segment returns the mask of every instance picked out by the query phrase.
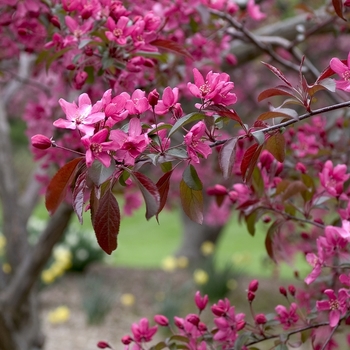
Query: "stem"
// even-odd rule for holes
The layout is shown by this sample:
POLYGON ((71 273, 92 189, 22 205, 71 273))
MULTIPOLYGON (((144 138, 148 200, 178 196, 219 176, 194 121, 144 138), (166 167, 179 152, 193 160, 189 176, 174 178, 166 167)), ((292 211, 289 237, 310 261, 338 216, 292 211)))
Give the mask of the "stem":
POLYGON ((333 335, 337 328, 338 328, 339 324, 333 328, 327 339, 323 345, 323 346, 321 350, 325 350, 333 335))

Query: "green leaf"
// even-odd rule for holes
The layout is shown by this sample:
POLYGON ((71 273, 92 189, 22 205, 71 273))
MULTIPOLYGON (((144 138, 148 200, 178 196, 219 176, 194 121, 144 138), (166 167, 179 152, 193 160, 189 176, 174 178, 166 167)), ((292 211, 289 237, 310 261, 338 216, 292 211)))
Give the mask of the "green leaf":
POLYGON ((248 341, 252 334, 251 332, 243 332, 245 333, 241 333, 236 340, 234 346, 234 350, 241 350, 247 341, 248 341))
POLYGON ((147 220, 159 213, 160 203, 160 195, 158 191, 157 187, 148 177, 141 173, 137 172, 131 172, 131 175, 135 181, 139 188, 144 198, 146 207, 146 213, 145 215, 147 220))
POLYGON ((161 350, 167 347, 167 344, 163 341, 162 341, 157 344, 151 347, 150 346, 150 350, 161 350))
POLYGON ((94 220, 92 221, 94 229, 97 239, 99 245, 107 254, 111 254, 117 247, 117 236, 119 232, 120 224, 120 212, 118 203, 111 190, 107 190, 101 198, 96 212, 94 216, 94 220))
POLYGON ((165 39, 157 39, 151 42, 150 43, 150 44, 159 48, 174 52, 175 53, 182 55, 188 58, 193 61, 194 60, 192 56, 186 48, 180 44, 174 41, 165 39))
POLYGON ((189 123, 199 120, 203 120, 205 117, 205 115, 201 113, 195 112, 193 112, 177 120, 175 124, 172 127, 168 135, 168 137, 172 136, 178 129, 189 123))
POLYGON ((56 211, 58 207, 65 198, 68 186, 71 184, 78 168, 83 163, 85 158, 81 157, 74 159, 66 164, 61 168, 58 171, 55 175, 51 180, 46 191, 45 202, 46 208, 51 216, 56 211))
POLYGON ((193 221, 202 225, 203 221, 203 195, 201 190, 194 190, 189 187, 183 179, 182 179, 180 183, 180 197, 183 209, 187 216, 193 221))
POLYGON ((232 173, 232 169, 235 161, 236 153, 236 147, 238 139, 237 138, 233 138, 228 140, 223 144, 223 145, 220 151, 219 156, 219 164, 223 174, 224 178, 228 178, 230 177, 232 173))
POLYGON ((274 157, 279 162, 283 163, 285 158, 285 139, 283 135, 279 132, 275 133, 275 134, 270 136, 267 140, 265 144, 265 149, 269 151, 274 157))
POLYGON ((100 186, 103 183, 113 175, 116 168, 116 166, 114 160, 112 160, 111 164, 108 168, 106 167, 100 162, 96 160, 97 161, 94 161, 90 168, 88 170, 88 175, 89 177, 96 186, 100 186))
POLYGON ((201 181, 198 175, 196 170, 192 164, 190 164, 185 170, 182 177, 184 182, 186 183, 188 187, 192 189, 197 191, 201 191, 203 188, 202 182, 201 181))

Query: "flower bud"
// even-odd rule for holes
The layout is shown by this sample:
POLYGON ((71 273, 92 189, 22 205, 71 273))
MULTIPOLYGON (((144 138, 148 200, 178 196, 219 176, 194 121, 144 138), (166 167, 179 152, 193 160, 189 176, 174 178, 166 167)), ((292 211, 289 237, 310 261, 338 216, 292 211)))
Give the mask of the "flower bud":
POLYGON ((226 187, 223 186, 219 184, 217 184, 213 187, 211 187, 207 189, 207 194, 210 195, 226 195, 228 191, 227 191, 226 187))
POLYGON ((307 170, 305 165, 299 162, 296 164, 296 170, 300 171, 301 173, 305 174, 307 170))
POLYGON ((150 105, 154 108, 157 104, 159 99, 159 95, 160 96, 156 89, 155 89, 151 91, 148 96, 148 101, 150 105))
POLYGON ((31 139, 31 143, 33 147, 44 150, 50 148, 52 145, 52 141, 47 137, 43 135, 39 134, 32 136, 31 139))
POLYGON ((266 316, 263 314, 258 314, 255 316, 255 320, 256 324, 265 324, 267 321, 266 316))
POLYGON ((129 335, 126 335, 122 337, 121 342, 125 345, 129 345, 133 340, 129 335))
POLYGON ((248 290, 247 297, 248 301, 251 303, 255 298, 255 294, 253 292, 249 291, 248 290))
POLYGON ((50 19, 50 21, 53 25, 59 29, 61 29, 60 22, 57 16, 52 16, 50 19))
POLYGON ((184 321, 183 319, 176 316, 174 318, 174 323, 176 327, 180 329, 184 329, 184 321))
POLYGON ((271 222, 271 217, 267 215, 266 214, 263 218, 263 222, 267 224, 267 223, 271 222))
POLYGON ((212 313, 217 316, 221 317, 222 316, 226 313, 224 309, 216 304, 211 307, 211 309, 212 313))
POLYGON ((186 320, 190 323, 197 327, 200 321, 200 318, 195 314, 190 314, 186 316, 186 320))
POLYGON ((206 324, 202 323, 204 322, 199 322, 198 327, 197 327, 199 331, 204 332, 208 331, 207 330, 207 328, 206 324))
POLYGON ((97 343, 97 347, 101 349, 103 349, 110 348, 111 350, 111 346, 106 342, 104 341, 100 341, 97 343))
POLYGON ((279 288, 279 292, 286 297, 287 296, 287 292, 285 288, 282 286, 280 287, 279 288))
POLYGON ((296 290, 295 286, 291 285, 290 286, 289 284, 288 289, 290 293, 294 298, 296 291, 296 290))
POLYGON ((206 295, 203 297, 201 296, 199 291, 197 291, 195 295, 195 301, 196 305, 200 311, 204 310, 209 300, 208 295, 206 295))
POLYGON ((248 290, 252 292, 256 292, 258 288, 259 283, 258 280, 252 280, 249 285, 248 290))
POLYGON ((165 327, 169 325, 169 323, 168 318, 163 315, 155 315, 154 318, 154 320, 158 325, 163 326, 165 327))
POLYGON ((73 80, 73 84, 75 88, 75 89, 80 90, 82 88, 86 81, 88 77, 88 76, 87 72, 83 71, 81 71, 76 74, 73 80))

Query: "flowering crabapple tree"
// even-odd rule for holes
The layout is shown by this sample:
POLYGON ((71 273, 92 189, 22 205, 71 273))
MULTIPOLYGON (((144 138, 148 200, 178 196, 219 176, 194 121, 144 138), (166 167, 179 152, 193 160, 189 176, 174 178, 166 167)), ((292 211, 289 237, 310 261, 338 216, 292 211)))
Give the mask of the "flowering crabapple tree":
MULTIPOLYGON (((280 288, 280 293, 286 297, 286 305, 276 305, 273 315, 255 314, 253 306, 259 283, 253 279, 246 294, 252 315, 239 314, 227 298, 211 306, 213 325, 205 324, 200 317, 209 299, 197 293, 194 297, 199 313, 175 318, 174 335, 156 344, 155 348, 196 348, 253 349, 266 340, 275 340, 275 349, 287 349, 287 344, 295 346, 309 340, 314 349, 329 349, 337 346, 337 335, 348 321, 350 213, 349 196, 349 119, 347 115, 350 67, 349 49, 346 45, 349 2, 340 0, 299 5, 296 12, 290 8, 291 16, 279 24, 278 2, 264 1, 261 5, 249 0, 243 5, 232 0, 212 1, 132 1, 95 0, 29 1, 3 0, 0 13, 2 85, 0 123, 1 167, 0 185, 3 215, 3 231, 7 241, 6 258, 11 270, 0 275, 0 349, 35 349, 43 346, 37 319, 35 282, 53 247, 61 237, 73 211, 82 223, 84 211, 89 211, 98 243, 108 255, 115 251, 123 214, 117 199, 119 193, 125 198, 124 213, 131 213, 144 200, 147 220, 154 217, 161 222, 161 211, 177 198, 186 216, 198 225, 209 224, 224 226, 231 212, 236 211, 253 236, 259 219, 269 224, 265 242, 266 252, 276 264, 285 261, 292 263, 297 254, 302 253, 311 267, 308 277, 295 275, 305 281, 301 287, 280 288), (9 133, 9 116, 21 115, 26 124, 34 156, 39 165, 35 183, 30 182, 27 190, 21 193, 16 183, 9 133), (52 217, 35 246, 28 244, 26 224, 41 189, 45 191, 46 206, 52 217), (262 53, 265 59, 259 64, 250 60, 262 53), (52 178, 48 172, 53 166, 58 170, 52 178), (319 48, 319 37, 329 44, 319 48), (257 79, 254 74, 263 71, 264 79, 257 79), (256 96, 261 107, 251 106, 256 96)), ((168 327, 169 321, 162 315, 156 315, 154 327, 144 318, 132 325, 132 334, 124 337, 121 342, 134 349, 144 349, 161 326, 168 327)), ((99 348, 112 347, 107 342, 99 342, 99 348)))

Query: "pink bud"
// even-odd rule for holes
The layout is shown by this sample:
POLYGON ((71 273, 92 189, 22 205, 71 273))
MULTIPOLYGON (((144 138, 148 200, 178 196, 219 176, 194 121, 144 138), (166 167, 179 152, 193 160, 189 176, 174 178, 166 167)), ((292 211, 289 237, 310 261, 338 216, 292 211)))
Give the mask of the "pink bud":
POLYGON ((204 332, 208 331, 207 330, 207 326, 202 322, 199 322, 198 327, 197 327, 199 331, 204 332))
POLYGON ((154 318, 154 320, 158 325, 163 326, 165 327, 169 325, 169 323, 168 318, 163 315, 155 315, 154 318))
POLYGON ((186 320, 190 323, 197 327, 200 321, 199 317, 195 314, 190 314, 186 316, 186 320))
POLYGON ((305 174, 307 170, 305 165, 299 162, 296 164, 296 170, 300 171, 301 173, 305 174))
POLYGON ((179 328, 180 329, 184 329, 184 321, 183 319, 176 316, 174 318, 174 322, 175 326, 179 328))
POLYGON ((76 74, 73 80, 73 84, 75 88, 75 89, 80 90, 82 88, 86 81, 88 77, 88 76, 87 72, 83 71, 81 71, 76 74))
POLYGON ((269 223, 271 221, 271 217, 267 215, 266 214, 263 218, 263 222, 265 223, 269 223))
POLYGON ((258 280, 252 280, 249 285, 248 290, 252 292, 256 292, 258 288, 259 284, 258 280))
POLYGON ((52 141, 47 137, 43 135, 39 134, 32 136, 31 139, 31 143, 33 147, 44 150, 50 148, 52 145, 52 141))
POLYGON ((99 341, 97 344, 97 347, 101 349, 105 349, 108 348, 112 349, 111 347, 107 342, 103 341, 99 341))
POLYGON ((211 308, 212 313, 217 316, 221 317, 222 316, 226 313, 224 309, 219 306, 215 304, 211 308))
POLYGON ((279 292, 286 297, 287 296, 287 292, 285 288, 282 286, 279 288, 279 292))
POLYGON ((288 288, 289 291, 292 296, 295 296, 296 290, 295 286, 291 285, 289 285, 288 288))
POLYGON ((255 322, 258 324, 264 324, 268 321, 267 320, 264 314, 259 314, 255 316, 255 322))
POLYGON ((61 29, 60 22, 57 16, 52 16, 50 19, 50 21, 53 25, 59 29, 61 29))
POLYGON ((128 345, 134 340, 128 335, 124 335, 126 336, 123 336, 121 340, 124 345, 128 345))
POLYGON ((219 184, 218 184, 213 187, 208 188, 207 190, 207 194, 210 195, 226 195, 227 193, 227 188, 219 184))
POLYGON ((195 302, 199 310, 201 311, 205 309, 207 305, 209 299, 207 294, 203 297, 201 296, 199 291, 197 291, 195 295, 195 302))
POLYGON ((148 96, 148 101, 151 106, 154 107, 157 105, 159 98, 160 95, 159 94, 156 89, 155 89, 151 91, 148 96))
POLYGON ((251 303, 255 298, 255 294, 253 292, 249 291, 248 290, 247 297, 248 301, 251 303))

